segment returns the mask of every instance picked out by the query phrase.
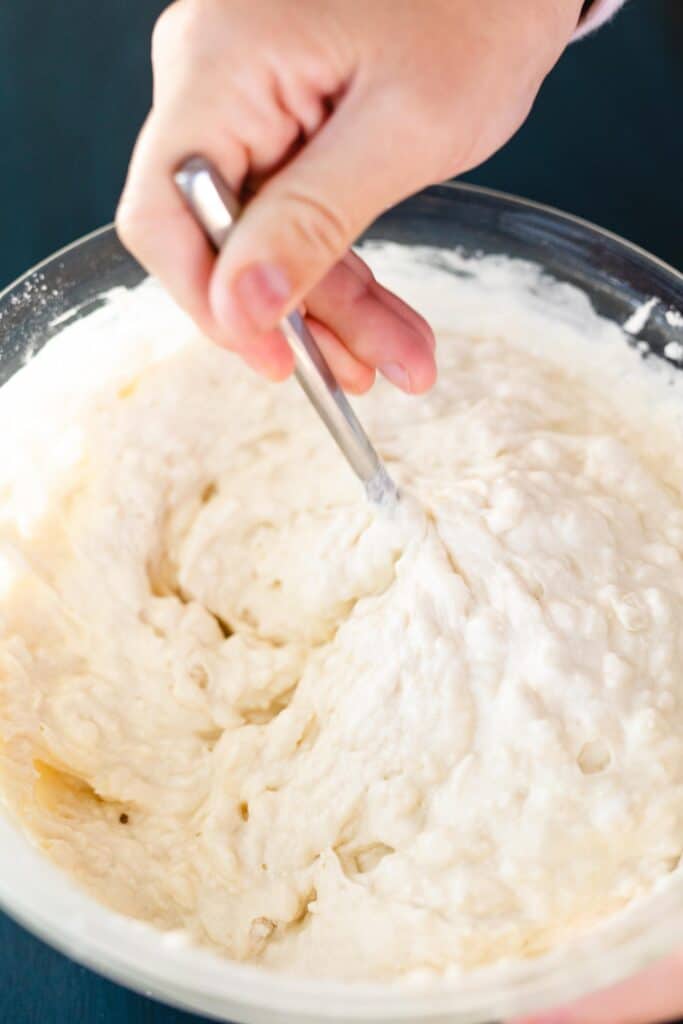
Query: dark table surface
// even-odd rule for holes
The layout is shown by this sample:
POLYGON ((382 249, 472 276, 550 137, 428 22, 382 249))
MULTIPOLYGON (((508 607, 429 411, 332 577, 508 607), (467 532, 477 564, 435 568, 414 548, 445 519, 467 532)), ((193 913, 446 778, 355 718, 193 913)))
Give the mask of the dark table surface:
POLYGON ((0 1024, 197 1024, 205 1022, 205 1018, 173 1009, 129 991, 100 977, 60 955, 0 914, 0 1024))
MULTIPOLYGON (((0 4, 0 211, 0 286, 58 247, 111 219, 132 143, 149 101, 148 36, 163 0, 71 0, 66 4, 47 4, 42 0, 0 4)), ((683 5, 679 0, 633 0, 611 26, 569 51, 548 80, 528 122, 505 149, 467 179, 547 202, 591 219, 643 245, 678 267, 683 266, 683 144, 680 121, 683 98, 683 5)), ((192 1024, 201 1018, 164 1007, 110 983, 57 954, 0 914, 0 1024, 192 1024)))

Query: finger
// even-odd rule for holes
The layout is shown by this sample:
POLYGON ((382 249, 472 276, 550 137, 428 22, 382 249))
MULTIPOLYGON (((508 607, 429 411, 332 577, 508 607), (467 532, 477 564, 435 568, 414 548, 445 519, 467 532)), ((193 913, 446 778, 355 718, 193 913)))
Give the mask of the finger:
POLYGON ((233 348, 250 368, 271 380, 279 382, 284 380, 291 375, 294 367, 294 359, 293 354, 285 338, 277 328, 251 339, 249 344, 239 349, 233 348))
POLYGON ((299 303, 343 256, 353 240, 383 209, 421 185, 420 172, 405 158, 404 141, 399 131, 388 135, 382 129, 387 112, 379 99, 347 95, 318 133, 287 166, 274 175, 246 208, 218 262, 210 285, 210 300, 214 314, 230 333, 248 337, 272 328, 281 316, 299 303))
POLYGON ((338 338, 329 327, 309 316, 307 322, 315 339, 336 379, 344 391, 353 394, 363 394, 370 389, 375 379, 375 372, 374 368, 367 366, 353 355, 343 341, 338 338))
POLYGON ((155 128, 151 115, 140 134, 133 153, 126 183, 116 214, 116 229, 122 242, 148 271, 159 279, 179 304, 207 334, 214 334, 217 326, 208 301, 208 285, 215 262, 215 254, 175 187, 168 171, 168 161, 156 149, 155 128))
POLYGON ((436 343, 433 330, 425 319, 394 293, 375 281, 372 287, 373 292, 380 300, 408 325, 421 334, 432 353, 436 350, 436 343))
POLYGON ((374 275, 371 269, 368 265, 353 249, 349 249, 342 260, 349 268, 353 272, 368 284, 375 280, 374 275))
POLYGON ((373 286, 374 290, 384 303, 395 311, 394 312, 421 333, 433 351, 436 346, 433 330, 425 319, 415 310, 394 293, 376 281, 370 268, 360 256, 353 250, 349 250, 343 261, 351 270, 373 286))
POLYGON ((152 41, 152 60, 154 75, 153 112, 158 131, 157 148, 169 151, 171 171, 183 158, 200 153, 208 158, 207 146, 213 150, 227 145, 226 164, 215 160, 232 188, 239 190, 247 170, 252 174, 264 174, 276 166, 293 144, 303 129, 320 122, 322 102, 314 91, 296 78, 276 89, 273 77, 263 59, 244 59, 250 44, 244 21, 224 4, 199 5, 177 2, 164 9, 155 26, 152 41), (238 182, 233 175, 232 152, 237 141, 245 159, 238 182), (291 99, 297 106, 287 107, 291 99))
MULTIPOLYGON (((301 131, 314 130, 323 115, 322 104, 314 91, 294 84, 288 88, 298 90, 294 96, 303 119, 300 123, 273 97, 272 90, 257 80, 260 65, 248 64, 245 72, 231 76, 229 90, 216 88, 216 75, 210 71, 225 56, 223 41, 213 53, 211 40, 224 40, 224 27, 201 25, 201 43, 198 60, 197 43, 198 35, 190 6, 176 3, 167 8, 157 23, 153 37, 154 105, 136 146, 117 216, 117 226, 121 239, 146 268, 157 276, 203 331, 219 343, 243 351, 243 338, 230 336, 214 318, 208 299, 208 286, 216 256, 175 187, 173 174, 184 158, 200 152, 213 162, 233 190, 239 193, 248 174, 266 174, 286 156, 301 131)), ((269 375, 279 380, 293 361, 282 335, 271 332, 269 338, 250 338, 249 364, 259 366, 269 375)))
POLYGON ((176 112, 183 106, 191 107, 196 118, 201 112, 222 108, 223 116, 214 120, 218 131, 225 125, 246 143, 253 158, 250 168, 257 173, 264 170, 285 151, 299 133, 306 137, 314 134, 329 112, 328 97, 337 91, 348 72, 320 60, 302 66, 295 60, 284 61, 285 73, 276 74, 275 67, 281 63, 282 54, 271 42, 288 36, 292 18, 285 6, 271 5, 267 12, 249 10, 247 5, 219 3, 189 3, 177 0, 166 7, 156 22, 152 36, 152 61, 154 73, 153 105, 158 109, 166 105, 176 112), (288 140, 280 137, 284 125, 289 136, 288 140))
POLYGON ((361 363, 377 369, 396 386, 409 393, 421 393, 433 385, 436 372, 432 348, 420 330, 385 301, 385 290, 378 287, 372 276, 352 271, 347 261, 343 260, 337 264, 307 296, 307 307, 311 315, 326 325, 361 363))
POLYGON ((226 52, 226 13, 218 7, 204 11, 200 22, 191 5, 174 2, 167 7, 157 21, 153 34, 154 103, 134 150, 117 217, 119 234, 138 259, 163 281, 186 309, 206 322, 209 311, 205 278, 207 266, 212 267, 215 257, 174 186, 173 175, 182 161, 191 155, 202 154, 216 166, 231 189, 239 194, 247 176, 266 175, 278 166, 301 134, 317 130, 325 113, 323 99, 302 79, 291 75, 277 92, 264 76, 261 62, 239 62, 240 41, 232 42, 233 31, 228 37, 237 52, 226 52), (232 72, 228 88, 218 88, 216 70, 227 60, 232 72))
POLYGON ((520 1019, 514 1024, 658 1024, 676 1019, 683 1014, 683 954, 678 954, 657 964, 651 968, 619 985, 580 1000, 569 1007, 537 1016, 520 1019))
MULTIPOLYGON (((290 350, 281 334, 275 331, 247 338, 229 335, 213 315, 208 299, 209 284, 216 259, 215 252, 186 206, 173 181, 173 173, 178 163, 176 147, 169 141, 163 124, 152 116, 143 130, 134 152, 128 178, 117 213, 117 230, 123 243, 149 272, 158 278, 178 303, 195 321, 203 332, 219 344, 247 356, 249 365, 275 380, 281 380, 291 372, 293 363, 290 350)), ((225 140, 219 150, 214 150, 210 157, 233 188, 238 189, 246 173, 248 157, 242 145, 225 140)), ((187 142, 188 153, 201 136, 199 132, 187 142)))

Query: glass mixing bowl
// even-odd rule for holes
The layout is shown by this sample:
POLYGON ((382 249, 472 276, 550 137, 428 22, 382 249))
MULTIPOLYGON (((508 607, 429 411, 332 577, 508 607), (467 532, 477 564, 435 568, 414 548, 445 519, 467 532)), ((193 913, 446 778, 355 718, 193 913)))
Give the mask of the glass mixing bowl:
MULTIPOLYGON (((479 970, 456 982, 430 983, 428 988, 330 983, 286 977, 224 960, 100 907, 41 855, 12 820, 0 813, 0 905, 15 919, 56 948, 116 981, 170 1003, 202 1012, 221 1020, 271 1024, 307 1020, 347 1022, 393 1021, 480 1024, 543 1008, 614 982, 683 942, 683 875, 564 948, 537 959, 479 970)), ((384 215, 366 235, 405 244, 457 248, 467 254, 502 254, 539 263, 550 276, 584 289, 598 312, 629 327, 637 342, 676 365, 683 341, 683 275, 639 249, 587 223, 530 202, 463 185, 435 186, 384 215)), ((112 227, 106 227, 71 245, 36 267, 0 294, 0 384, 6 380, 66 324, 93 311, 113 287, 133 288, 145 274, 121 246, 112 227)))

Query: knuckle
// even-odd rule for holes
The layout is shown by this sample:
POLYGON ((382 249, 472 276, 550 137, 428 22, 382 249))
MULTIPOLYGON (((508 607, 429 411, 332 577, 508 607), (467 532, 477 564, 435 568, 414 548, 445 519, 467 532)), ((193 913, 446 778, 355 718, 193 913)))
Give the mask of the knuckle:
POLYGON ((177 0, 166 8, 157 19, 152 32, 152 60, 154 64, 158 63, 170 47, 174 45, 178 35, 179 21, 182 15, 182 0, 177 0))
POLYGON ((440 125, 448 125, 450 111, 444 111, 443 94, 443 81, 435 83, 433 69, 416 80, 386 82, 380 91, 373 96, 375 106, 394 130, 383 142, 386 150, 391 156, 400 174, 415 190, 439 178, 443 164, 444 132, 440 125), (396 110, 402 111, 400 123, 396 123, 396 110))
POLYGON ((351 236, 350 227, 342 213, 334 208, 327 202, 316 197, 310 193, 289 191, 283 198, 283 214, 299 241, 316 254, 327 260, 340 257, 348 247, 351 236))
POLYGON ((206 51, 214 48, 219 34, 216 27, 216 19, 222 5, 218 5, 216 0, 176 0, 163 11, 155 24, 152 35, 152 61, 155 66, 172 55, 183 63, 201 58, 206 51))
POLYGON ((125 247, 132 251, 137 248, 136 242, 139 236, 139 220, 124 196, 117 209, 115 217, 115 226, 118 237, 125 247))
POLYGON ((150 233, 150 225, 146 223, 145 211, 138 202, 132 201, 124 191, 115 214, 115 228, 120 241, 138 259, 144 262, 145 252, 148 247, 147 241, 150 233))

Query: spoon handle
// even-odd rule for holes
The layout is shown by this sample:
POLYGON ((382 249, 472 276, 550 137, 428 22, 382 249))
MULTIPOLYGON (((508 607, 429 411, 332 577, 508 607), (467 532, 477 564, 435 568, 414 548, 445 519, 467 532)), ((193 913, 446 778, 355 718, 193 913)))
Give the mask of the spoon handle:
MULTIPOLYGON (((352 468, 365 487, 369 500, 388 505, 398 500, 398 492, 383 462, 374 448, 314 339, 301 313, 295 309, 279 325, 292 350, 295 361, 295 373, 299 383, 352 468)), ((215 168, 203 157, 192 157, 175 173, 175 181, 198 222, 217 251, 222 248, 240 212, 240 204, 215 168)))

